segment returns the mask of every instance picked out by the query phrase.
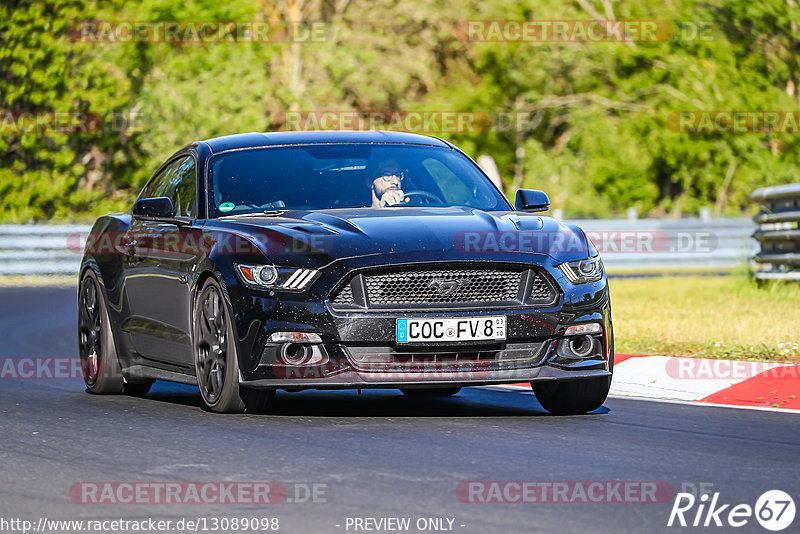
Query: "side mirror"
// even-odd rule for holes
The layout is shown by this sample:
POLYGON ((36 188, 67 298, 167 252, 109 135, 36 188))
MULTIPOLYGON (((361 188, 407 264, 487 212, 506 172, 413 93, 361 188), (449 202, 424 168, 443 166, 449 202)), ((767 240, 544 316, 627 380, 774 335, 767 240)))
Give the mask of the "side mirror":
POLYGON ((548 195, 544 192, 539 190, 521 189, 517 191, 515 203, 515 210, 522 211, 539 212, 548 210, 550 206, 550 201, 548 195))
POLYGON ((151 198, 141 199, 136 202, 133 209, 133 215, 137 217, 151 219, 174 219, 175 214, 173 205, 170 199, 166 197, 157 197, 151 198))

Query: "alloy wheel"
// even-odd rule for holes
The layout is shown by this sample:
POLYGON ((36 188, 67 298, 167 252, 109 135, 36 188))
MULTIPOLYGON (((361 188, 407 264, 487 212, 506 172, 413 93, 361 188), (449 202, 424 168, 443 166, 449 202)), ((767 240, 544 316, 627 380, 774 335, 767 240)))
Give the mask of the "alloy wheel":
POLYGON ((206 398, 211 405, 219 399, 224 386, 227 367, 228 345, 228 339, 227 324, 225 316, 225 307, 218 289, 213 286, 208 286, 201 296, 198 312, 197 349, 198 380, 206 398))
POLYGON ((80 356, 85 380, 88 385, 94 385, 100 373, 100 363, 102 352, 102 318, 97 287, 92 277, 86 276, 80 288, 79 325, 80 356))

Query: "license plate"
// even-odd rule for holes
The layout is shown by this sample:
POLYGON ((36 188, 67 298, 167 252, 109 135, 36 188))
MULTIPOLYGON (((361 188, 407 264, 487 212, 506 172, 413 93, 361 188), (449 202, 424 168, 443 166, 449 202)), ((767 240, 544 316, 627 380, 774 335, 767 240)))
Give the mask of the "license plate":
POLYGON ((396 342, 403 343, 455 341, 471 341, 506 340, 506 316, 495 316, 493 317, 477 317, 419 319, 399 318, 396 322, 396 342))

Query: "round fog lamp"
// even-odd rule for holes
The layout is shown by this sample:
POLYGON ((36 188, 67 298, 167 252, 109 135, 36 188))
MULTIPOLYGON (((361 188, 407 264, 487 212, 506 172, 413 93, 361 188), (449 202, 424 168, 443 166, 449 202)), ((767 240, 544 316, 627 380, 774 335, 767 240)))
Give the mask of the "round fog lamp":
POLYGON ((588 356, 593 352, 594 342, 591 336, 587 335, 582 335, 570 338, 569 343, 569 347, 575 356, 582 358, 588 356))
POLYGON ((286 343, 281 347, 280 354, 280 358, 286 365, 293 366, 298 366, 306 364, 311 360, 313 353, 312 346, 294 343, 286 343))

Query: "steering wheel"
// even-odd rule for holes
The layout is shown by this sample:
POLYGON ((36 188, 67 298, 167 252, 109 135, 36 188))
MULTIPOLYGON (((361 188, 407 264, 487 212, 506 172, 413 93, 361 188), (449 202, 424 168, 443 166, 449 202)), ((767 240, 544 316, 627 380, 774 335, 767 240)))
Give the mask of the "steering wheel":
POLYGON ((433 194, 426 191, 418 190, 413 190, 411 191, 404 192, 406 198, 414 196, 424 198, 431 202, 434 205, 443 206, 444 202, 440 198, 433 194))

